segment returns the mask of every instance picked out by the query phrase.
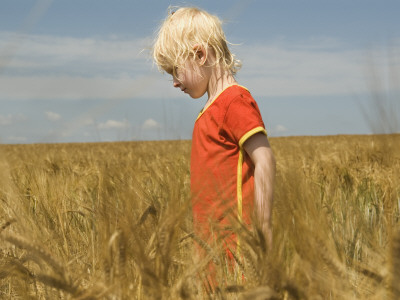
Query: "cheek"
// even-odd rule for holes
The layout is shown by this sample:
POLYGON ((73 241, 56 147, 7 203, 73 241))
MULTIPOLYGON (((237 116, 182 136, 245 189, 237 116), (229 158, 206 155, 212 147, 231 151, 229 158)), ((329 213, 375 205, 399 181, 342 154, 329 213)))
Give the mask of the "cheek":
POLYGON ((178 72, 176 75, 176 80, 180 82, 181 83, 186 80, 186 76, 185 76, 184 72, 178 72))

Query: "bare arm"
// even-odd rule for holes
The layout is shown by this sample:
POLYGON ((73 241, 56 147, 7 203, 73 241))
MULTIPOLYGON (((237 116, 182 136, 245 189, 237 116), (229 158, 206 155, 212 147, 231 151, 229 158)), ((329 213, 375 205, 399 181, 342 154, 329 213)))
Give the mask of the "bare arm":
POLYGON ((266 239, 268 249, 271 249, 272 245, 272 216, 273 196, 274 182, 276 166, 275 159, 266 135, 262 133, 257 133, 249 138, 244 144, 243 146, 245 150, 250 157, 255 166, 254 177, 254 191, 255 189, 254 210, 255 216, 258 223, 257 225, 262 231, 266 239))

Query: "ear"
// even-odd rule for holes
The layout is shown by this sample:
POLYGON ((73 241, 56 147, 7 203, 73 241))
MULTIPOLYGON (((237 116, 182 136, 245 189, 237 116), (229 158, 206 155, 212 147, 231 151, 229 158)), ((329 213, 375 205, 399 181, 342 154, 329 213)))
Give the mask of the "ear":
POLYGON ((204 65, 207 59, 207 52, 203 46, 198 44, 195 44, 193 47, 194 52, 195 50, 195 59, 198 60, 198 61, 200 65, 204 65))

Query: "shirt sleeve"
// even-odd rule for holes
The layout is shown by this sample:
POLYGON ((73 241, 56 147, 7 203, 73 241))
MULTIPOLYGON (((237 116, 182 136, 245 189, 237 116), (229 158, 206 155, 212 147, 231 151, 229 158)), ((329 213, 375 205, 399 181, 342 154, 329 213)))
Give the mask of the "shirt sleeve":
POLYGON ((256 133, 261 132, 267 135, 265 128, 258 106, 254 99, 249 95, 244 94, 240 94, 232 100, 227 110, 224 121, 224 125, 227 132, 229 132, 235 142, 241 147, 247 139, 256 133))

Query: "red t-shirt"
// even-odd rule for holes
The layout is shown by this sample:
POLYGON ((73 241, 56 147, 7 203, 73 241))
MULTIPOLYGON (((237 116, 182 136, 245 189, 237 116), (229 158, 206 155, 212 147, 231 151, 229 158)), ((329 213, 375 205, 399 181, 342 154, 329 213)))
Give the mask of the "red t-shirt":
POLYGON ((253 175, 254 171, 254 165, 242 146, 247 139, 254 134, 260 132, 266 133, 265 128, 258 106, 248 90, 238 85, 233 85, 224 90, 198 117, 195 123, 192 139, 191 166, 191 180, 192 202, 195 231, 204 234, 208 232, 207 222, 211 221, 225 226, 229 224, 232 217, 249 224, 253 209, 254 189, 253 175))

